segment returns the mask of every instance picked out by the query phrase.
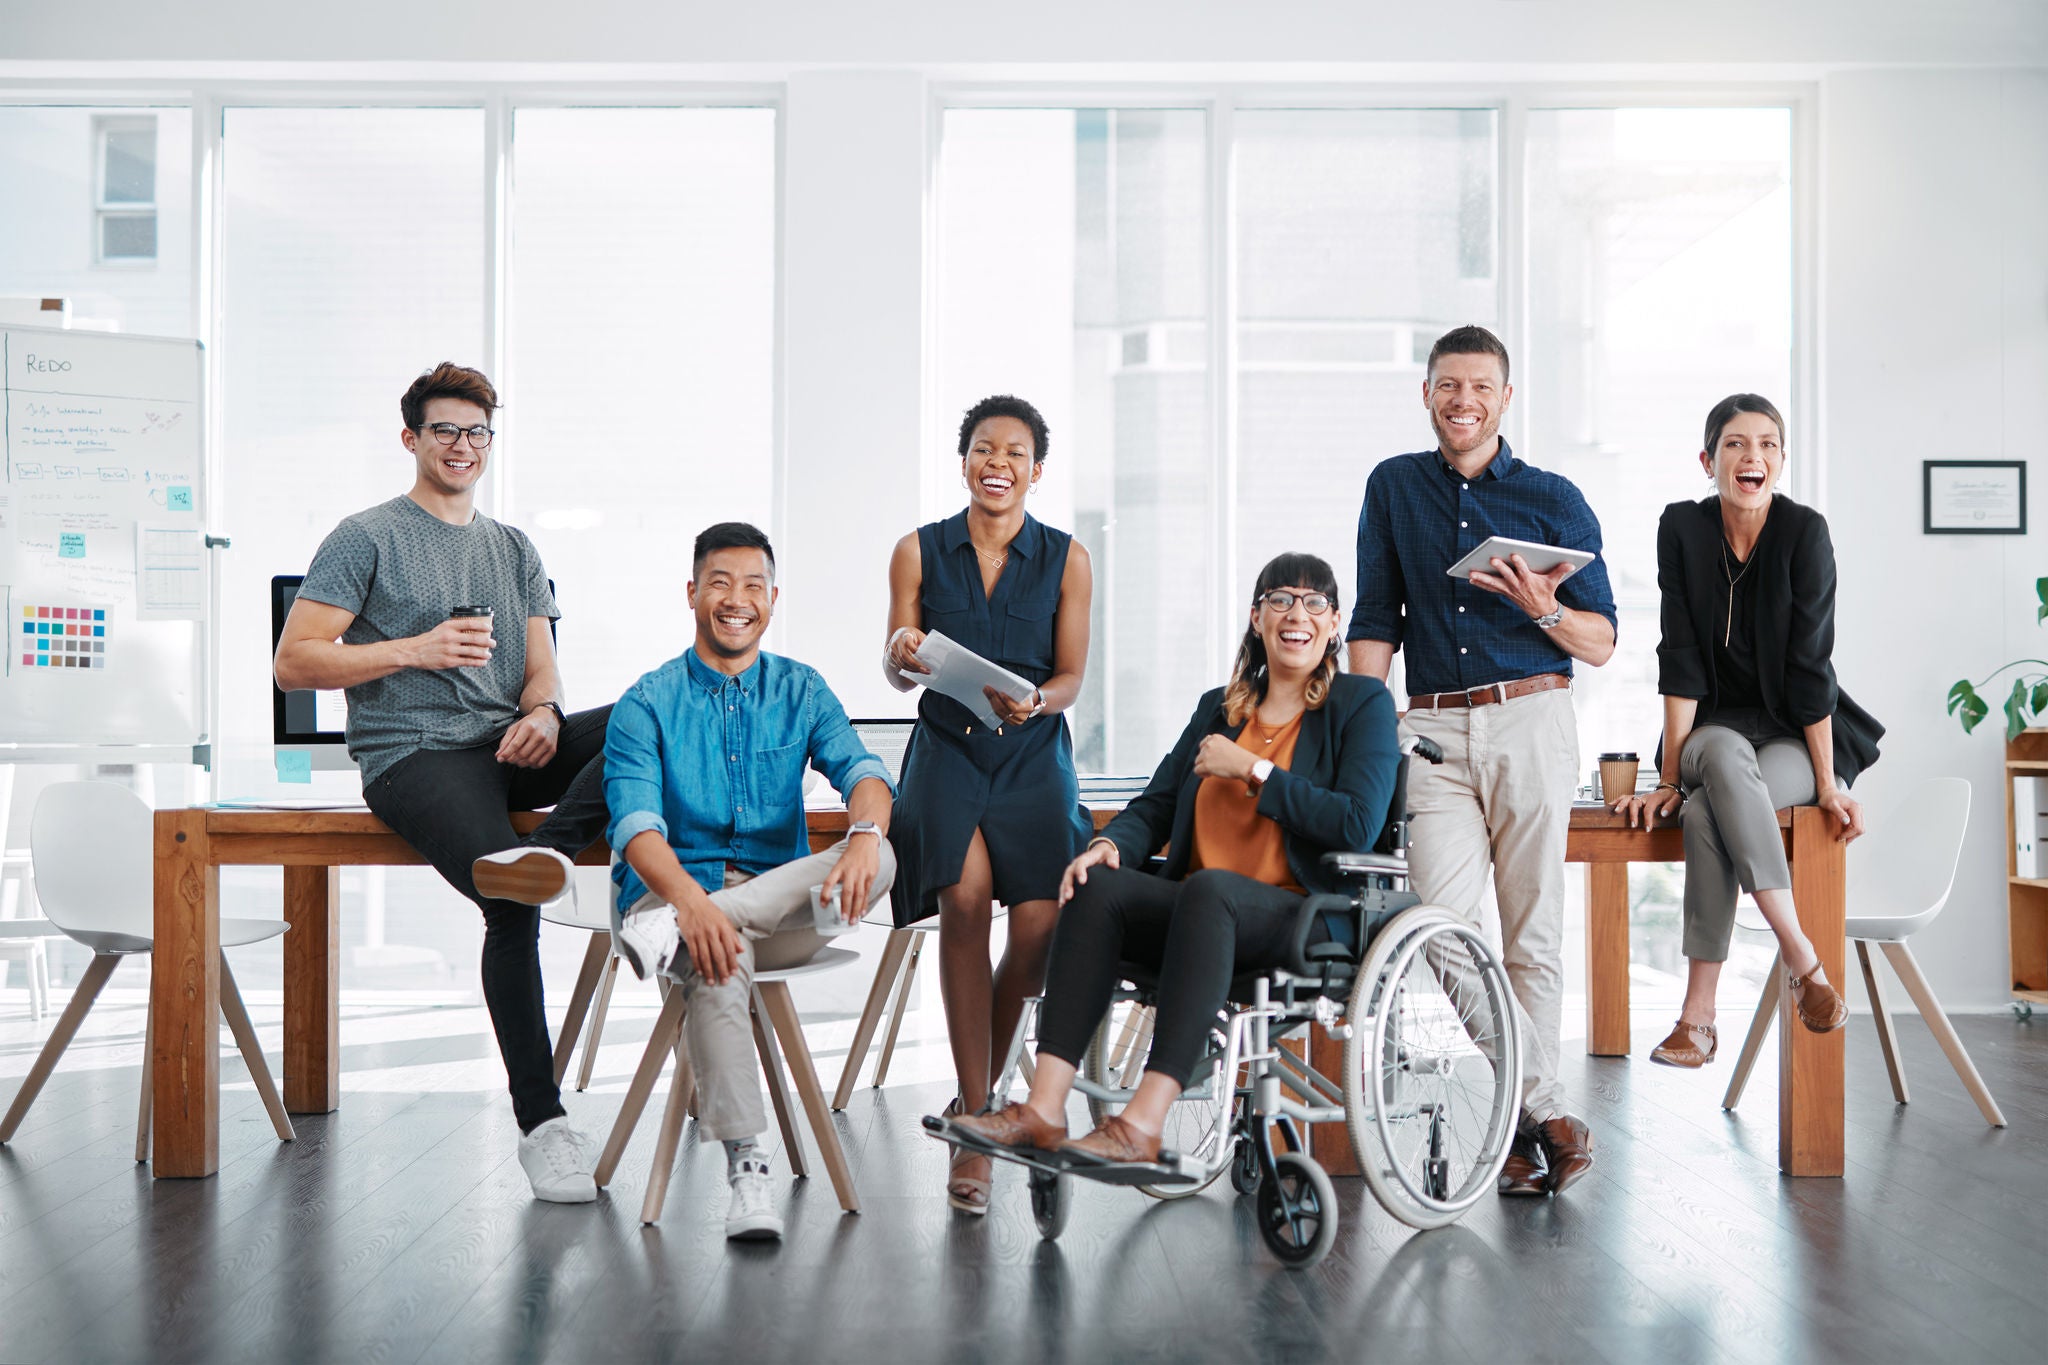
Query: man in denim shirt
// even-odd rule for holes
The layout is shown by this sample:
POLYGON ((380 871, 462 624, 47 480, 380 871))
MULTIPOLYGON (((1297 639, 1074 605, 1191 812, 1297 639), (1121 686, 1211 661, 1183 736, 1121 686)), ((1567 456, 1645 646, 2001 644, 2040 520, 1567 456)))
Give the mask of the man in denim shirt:
POLYGON ((604 752, 609 843, 623 858, 616 868, 619 950, 640 977, 656 971, 678 982, 688 1001, 685 1025, 697 1090, 700 1132, 724 1144, 732 1193, 726 1227, 728 1238, 775 1238, 782 1232, 755 1139, 765 1129, 749 1010, 753 972, 805 962, 824 944, 815 928, 808 889, 818 885, 848 923, 861 917, 888 892, 896 868, 886 837, 893 796, 886 767, 861 744, 837 699, 813 668, 759 649, 777 597, 773 551, 764 533, 744 523, 721 523, 704 530, 695 543, 689 599, 697 620, 694 648, 641 678, 614 707, 604 752), (851 821, 848 836, 824 853, 810 854, 803 804, 803 774, 807 761, 845 798, 851 821))

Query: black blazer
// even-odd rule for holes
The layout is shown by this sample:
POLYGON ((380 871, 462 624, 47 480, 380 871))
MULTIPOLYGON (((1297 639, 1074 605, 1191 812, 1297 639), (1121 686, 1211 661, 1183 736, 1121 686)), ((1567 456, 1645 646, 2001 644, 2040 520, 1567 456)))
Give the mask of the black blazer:
MULTIPOLYGON (((1310 892, 1344 889, 1319 863, 1324 852, 1368 850, 1376 840, 1387 815, 1399 765, 1396 706, 1387 687, 1376 679, 1339 673, 1322 707, 1305 713, 1289 770, 1276 769, 1260 791, 1256 809, 1282 826, 1287 863, 1297 882, 1310 892)), ((1235 739, 1243 726, 1228 726, 1223 712, 1224 687, 1204 693, 1175 748, 1162 760, 1143 793, 1105 827, 1101 835, 1117 844, 1121 866, 1142 869, 1149 857, 1171 843, 1163 876, 1179 881, 1188 871, 1196 795, 1202 780, 1193 771, 1196 752, 1205 736, 1216 733, 1235 739)))
MULTIPOLYGON (((1825 517, 1778 493, 1751 557, 1757 674, 1766 712, 1773 722, 1795 732, 1832 715, 1836 781, 1845 786, 1876 760, 1884 727, 1839 688, 1832 664, 1836 565, 1825 517)), ((1722 560, 1723 528, 1718 494, 1696 502, 1673 502, 1662 513, 1657 539, 1662 635, 1658 650, 1660 694, 1700 700, 1702 716, 1714 711, 1717 699, 1712 637, 1726 629, 1728 582, 1722 560)))

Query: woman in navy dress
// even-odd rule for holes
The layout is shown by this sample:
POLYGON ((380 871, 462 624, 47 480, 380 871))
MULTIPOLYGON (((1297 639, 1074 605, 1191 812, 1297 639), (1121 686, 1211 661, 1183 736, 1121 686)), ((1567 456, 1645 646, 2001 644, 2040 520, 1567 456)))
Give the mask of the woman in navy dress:
MULTIPOLYGON (((892 899, 899 925, 939 914, 941 985, 959 1090, 952 1112, 982 1111, 1026 999, 1040 989, 1057 912, 1061 875, 1092 832, 1079 802, 1070 735, 1062 714, 1080 693, 1088 645, 1093 570, 1086 549, 1025 513, 1026 500, 1042 475, 1048 432, 1039 411, 1022 399, 1000 394, 975 405, 963 418, 957 441, 969 505, 949 519, 923 526, 897 543, 890 564, 891 603, 884 673, 899 690, 910 690, 923 669, 913 655, 932 630, 1031 682, 1028 697, 986 693, 1002 724, 994 730, 949 697, 926 691, 905 757, 890 835, 899 866, 892 899), (1008 945, 1000 966, 991 971, 990 938, 993 903, 1008 907, 1008 945)), ((965 1213, 986 1213, 990 1172, 988 1158, 956 1154, 948 1179, 949 1203, 965 1213)))

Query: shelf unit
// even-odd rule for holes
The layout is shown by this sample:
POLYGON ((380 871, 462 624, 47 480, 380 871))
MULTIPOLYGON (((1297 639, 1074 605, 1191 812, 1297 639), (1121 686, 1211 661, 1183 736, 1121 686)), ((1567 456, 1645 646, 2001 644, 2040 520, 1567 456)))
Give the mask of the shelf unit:
POLYGON ((2025 774, 2048 774, 2048 726, 2027 729, 2006 744, 2005 791, 2008 873, 2009 948, 2013 998, 2017 1006, 2048 1005, 2048 879, 2023 878, 2017 875, 2016 816, 2012 778, 2025 774))

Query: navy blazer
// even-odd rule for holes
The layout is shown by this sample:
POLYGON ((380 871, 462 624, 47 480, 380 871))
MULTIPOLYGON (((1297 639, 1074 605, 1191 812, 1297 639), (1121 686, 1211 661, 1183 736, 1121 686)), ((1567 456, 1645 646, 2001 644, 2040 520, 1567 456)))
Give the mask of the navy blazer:
MULTIPOLYGON (((1290 768, 1276 768, 1260 790, 1256 809, 1280 825, 1288 864, 1296 881, 1308 891, 1342 891, 1344 886, 1320 865, 1324 852, 1369 850, 1378 837, 1389 809, 1400 760, 1395 702, 1383 682, 1367 677, 1339 673, 1321 707, 1304 713, 1290 768)), ((1197 792, 1203 779, 1194 773, 1195 755, 1204 737, 1217 733, 1235 740, 1243 727, 1228 725, 1223 710, 1224 687, 1204 693, 1175 748, 1162 760, 1144 791, 1098 835, 1116 843, 1122 867, 1142 869, 1151 855, 1171 845, 1163 876, 1177 881, 1187 875, 1197 792)))
MULTIPOLYGON (((1751 556, 1749 572, 1758 575, 1753 591, 1756 669, 1767 716, 1792 733, 1832 716, 1836 781, 1845 786, 1876 760, 1884 727, 1839 688, 1832 664, 1836 566, 1827 524, 1820 512, 1777 494, 1751 556)), ((1662 632, 1658 650, 1660 695, 1699 699, 1701 716, 1710 715, 1718 702, 1712 638, 1726 629, 1728 582, 1721 556, 1724 536, 1719 497, 1668 504, 1660 520, 1657 540, 1662 632)))

